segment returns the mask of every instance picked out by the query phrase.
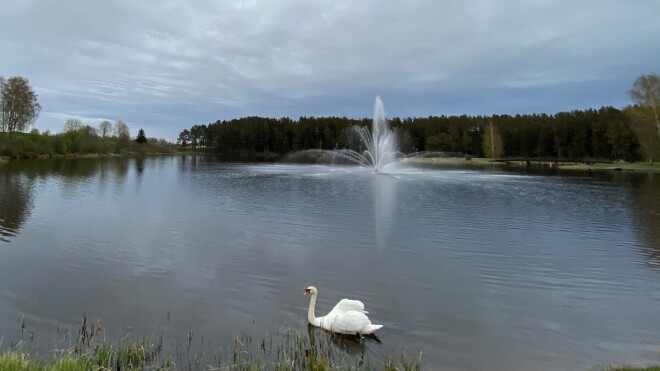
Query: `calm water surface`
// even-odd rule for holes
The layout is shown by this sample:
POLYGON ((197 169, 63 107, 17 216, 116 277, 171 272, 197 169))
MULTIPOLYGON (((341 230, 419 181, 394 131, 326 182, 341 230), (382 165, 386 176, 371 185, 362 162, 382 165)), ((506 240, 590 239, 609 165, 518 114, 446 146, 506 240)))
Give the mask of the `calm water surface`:
POLYGON ((23 313, 35 348, 44 351, 62 348, 84 315, 103 321, 107 337, 160 332, 174 342, 186 342, 189 329, 216 348, 227 347, 234 335, 246 333, 256 336, 306 328, 307 299, 300 294, 311 283, 320 289, 317 314, 324 314, 343 296, 364 301, 373 321, 386 326, 378 332, 383 343, 367 342, 365 351, 378 360, 387 350, 406 348, 414 355, 421 351, 427 369, 490 370, 562 369, 579 370, 616 363, 660 363, 660 179, 657 174, 625 173, 538 175, 446 169, 398 169, 389 174, 375 174, 362 168, 300 165, 224 163, 205 157, 157 157, 140 159, 63 160, 14 162, 0 168, 0 333, 3 348, 21 337, 18 318, 23 313))

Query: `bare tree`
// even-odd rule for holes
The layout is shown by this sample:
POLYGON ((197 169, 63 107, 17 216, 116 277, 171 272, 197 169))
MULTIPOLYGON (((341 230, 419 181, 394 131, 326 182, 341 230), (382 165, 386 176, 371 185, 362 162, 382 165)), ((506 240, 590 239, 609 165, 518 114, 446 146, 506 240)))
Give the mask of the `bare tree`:
POLYGON ((99 127, 101 135, 104 138, 109 135, 112 129, 112 123, 109 121, 105 120, 100 123, 99 127))
POLYGON ((64 126, 64 131, 67 132, 72 132, 77 131, 83 128, 83 124, 82 124, 81 120, 80 120, 76 118, 70 118, 65 121, 64 126))
POLYGON ((115 135, 121 139, 128 140, 130 139, 130 133, 128 125, 123 121, 122 120, 118 120, 115 125, 115 135))
POLYGON ((495 128, 491 119, 488 124, 489 125, 484 128, 483 145, 484 152, 487 157, 493 158, 497 158, 501 157, 502 153, 502 139, 500 134, 496 127, 495 128))

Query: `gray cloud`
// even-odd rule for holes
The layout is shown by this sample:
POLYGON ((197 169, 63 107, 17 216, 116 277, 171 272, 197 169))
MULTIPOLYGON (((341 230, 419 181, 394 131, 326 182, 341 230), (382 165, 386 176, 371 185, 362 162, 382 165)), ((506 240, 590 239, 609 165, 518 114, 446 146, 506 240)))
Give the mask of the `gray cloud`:
POLYGON ((304 115, 370 116, 375 95, 383 96, 389 116, 424 116, 432 114, 475 114, 539 112, 628 104, 626 93, 637 75, 658 70, 660 22, 660 4, 656 1, 474 1, 466 2, 432 1, 387 2, 371 0, 194 1, 164 0, 156 2, 121 0, 98 2, 82 0, 9 0, 0 14, 0 76, 22 75, 28 77, 39 93, 43 111, 35 126, 42 130, 60 131, 65 117, 76 116, 93 125, 104 119, 127 121, 134 132, 143 127, 148 135, 174 139, 180 130, 193 124, 249 115, 298 117, 304 115))

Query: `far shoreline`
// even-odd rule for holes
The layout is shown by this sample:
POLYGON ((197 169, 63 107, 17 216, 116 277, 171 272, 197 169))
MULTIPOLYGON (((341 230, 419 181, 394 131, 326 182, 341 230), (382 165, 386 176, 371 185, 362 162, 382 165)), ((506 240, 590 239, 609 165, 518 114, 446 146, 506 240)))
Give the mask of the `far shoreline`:
MULTIPOLYGON (((526 169, 524 168, 569 171, 611 171, 660 172, 660 162, 627 162, 589 163, 582 161, 571 161, 506 159, 506 158, 499 159, 468 157, 418 157, 405 159, 404 162, 415 165, 428 166, 469 168, 480 169, 509 168, 526 169)), ((262 153, 238 154, 215 153, 199 151, 178 151, 174 152, 158 152, 150 153, 128 152, 119 154, 115 153, 99 154, 101 153, 39 155, 32 157, 18 157, 0 156, 0 166, 16 161, 39 159, 84 159, 134 157, 202 155, 216 156, 231 161, 253 161, 267 163, 277 162, 283 155, 266 152, 262 153)))
POLYGON ((62 154, 40 155, 25 157, 20 157, 0 156, 0 165, 6 164, 14 161, 35 160, 68 159, 89 159, 114 158, 148 156, 167 156, 190 155, 201 155, 205 153, 201 152, 148 152, 144 153, 136 152, 127 152, 122 154, 114 153, 96 153, 74 154, 62 154))
POLYGON ((635 162, 631 163, 625 162, 597 163, 593 163, 566 161, 540 160, 497 159, 483 158, 455 157, 433 157, 431 158, 412 158, 404 160, 408 163, 419 165, 471 168, 516 168, 547 169, 567 171, 626 171, 649 172, 660 172, 660 162, 635 162))

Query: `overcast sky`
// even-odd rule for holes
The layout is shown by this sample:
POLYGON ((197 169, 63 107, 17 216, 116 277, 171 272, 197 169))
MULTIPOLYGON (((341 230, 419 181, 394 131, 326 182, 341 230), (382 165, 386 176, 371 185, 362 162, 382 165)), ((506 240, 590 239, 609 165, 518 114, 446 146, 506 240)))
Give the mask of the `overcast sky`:
POLYGON ((174 140, 182 129, 198 124, 253 115, 273 117, 326 116, 371 117, 375 97, 380 94, 389 117, 465 114, 544 113, 605 106, 623 107, 631 102, 627 93, 637 75, 660 71, 660 0, 615 1, 531 0, 524 1, 374 0, 165 0, 151 1, 121 0, 4 0, 0 12, 0 77, 21 76, 29 78, 43 108, 35 126, 42 131, 60 132, 67 117, 76 117, 95 127, 102 119, 127 121, 133 136, 142 127, 148 136, 174 140))

